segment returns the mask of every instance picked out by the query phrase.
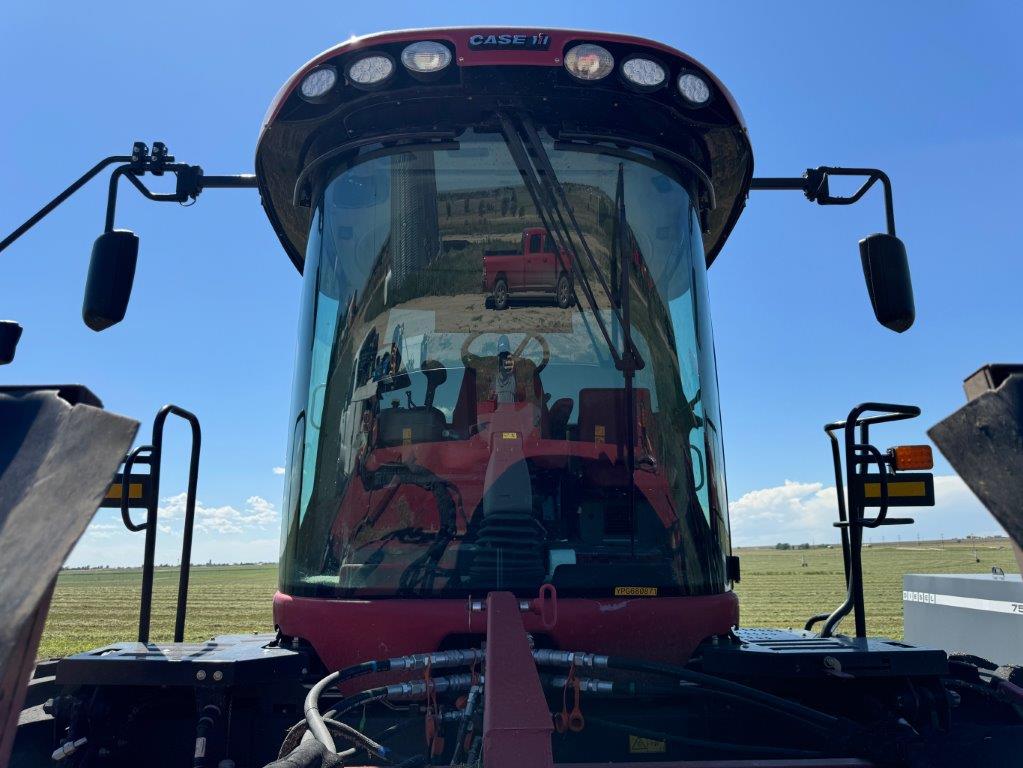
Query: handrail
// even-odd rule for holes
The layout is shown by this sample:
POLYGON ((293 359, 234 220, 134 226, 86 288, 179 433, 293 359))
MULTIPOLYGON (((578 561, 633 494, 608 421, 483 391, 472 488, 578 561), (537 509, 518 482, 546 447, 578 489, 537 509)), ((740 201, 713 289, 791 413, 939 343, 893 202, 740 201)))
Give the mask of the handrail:
POLYGON ((199 461, 201 446, 201 429, 197 415, 175 405, 169 404, 161 408, 154 420, 151 444, 137 447, 126 456, 122 473, 121 513, 124 524, 131 531, 145 531, 145 536, 138 636, 138 643, 149 643, 155 561, 155 549, 164 428, 168 416, 174 415, 188 422, 191 428, 191 445, 181 559, 175 619, 174 642, 183 642, 187 603, 196 500, 199 461), (133 523, 130 516, 128 487, 132 468, 137 460, 150 464, 150 491, 148 500, 146 522, 141 524, 133 523), (147 451, 149 456, 142 456, 147 451))
MULTIPOLYGON (((169 403, 162 408, 154 421, 153 444, 156 452, 162 452, 163 429, 167 416, 174 415, 190 423, 192 437, 186 503, 186 514, 183 531, 183 538, 175 622, 174 642, 183 642, 188 589, 190 574, 190 563, 195 511, 199 460, 201 445, 201 430, 197 416, 189 411, 169 403)), ((155 469, 156 473, 155 488, 159 483, 159 464, 155 469)))
POLYGON ((839 511, 839 526, 842 532, 843 557, 847 587, 846 597, 842 604, 829 614, 817 614, 807 621, 805 629, 809 631, 816 622, 825 621, 820 636, 829 638, 843 618, 855 609, 856 637, 866 637, 862 565, 862 528, 877 528, 885 523, 888 507, 888 491, 884 456, 869 441, 869 429, 871 425, 913 418, 920 415, 920 409, 915 406, 886 403, 868 402, 854 407, 845 420, 825 425, 824 429, 831 442, 839 511), (869 519, 864 518, 866 504, 861 485, 854 482, 855 475, 865 473, 870 464, 878 464, 881 484, 879 510, 876 517, 869 519), (841 429, 844 434, 845 476, 843 484, 842 461, 835 432, 841 429), (860 429, 859 443, 856 439, 856 428, 860 429), (877 415, 863 417, 872 412, 877 415))
POLYGON ((130 484, 129 480, 135 463, 138 460, 151 464, 152 454, 152 447, 144 445, 137 447, 128 454, 123 463, 121 498, 121 514, 123 523, 129 531, 136 532, 146 530, 148 523, 136 524, 132 521, 130 513, 130 484), (150 455, 140 460, 141 454, 148 451, 150 455))

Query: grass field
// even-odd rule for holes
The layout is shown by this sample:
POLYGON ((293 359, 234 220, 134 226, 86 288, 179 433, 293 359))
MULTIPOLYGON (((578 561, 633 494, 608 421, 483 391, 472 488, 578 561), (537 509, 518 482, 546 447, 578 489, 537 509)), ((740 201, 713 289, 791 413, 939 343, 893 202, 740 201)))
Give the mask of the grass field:
MULTIPOLYGON (((841 552, 837 549, 784 550, 766 549, 740 549, 743 581, 737 586, 742 608, 742 624, 749 626, 801 627, 809 615, 838 606, 844 594, 841 552)), ((141 576, 138 570, 68 570, 60 575, 39 652, 40 657, 63 655, 117 640, 133 640, 136 633, 141 576)), ((906 573, 988 572, 994 564, 1014 573, 1017 569, 1007 539, 977 541, 975 560, 973 542, 870 547, 864 550, 864 559, 868 628, 871 633, 899 639, 902 635, 902 576, 906 573)), ((271 599, 276 587, 276 566, 192 567, 186 634, 188 640, 203 640, 216 634, 272 630, 271 599)), ((160 568, 155 575, 152 639, 170 640, 172 632, 178 569, 160 568)))

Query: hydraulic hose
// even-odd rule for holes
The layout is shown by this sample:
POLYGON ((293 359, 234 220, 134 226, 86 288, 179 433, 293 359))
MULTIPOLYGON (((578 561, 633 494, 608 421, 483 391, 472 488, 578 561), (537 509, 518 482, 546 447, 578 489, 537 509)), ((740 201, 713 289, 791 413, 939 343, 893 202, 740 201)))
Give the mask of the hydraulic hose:
MULTIPOLYGON (((485 657, 481 649, 461 649, 409 655, 360 663, 329 674, 311 688, 304 702, 304 714, 310 731, 316 739, 331 751, 336 753, 336 746, 319 711, 319 698, 327 688, 367 674, 399 670, 408 671, 427 668, 437 669, 471 665, 481 661, 485 657)), ((344 708, 336 707, 329 713, 335 718, 354 707, 371 700, 368 690, 354 696, 357 701, 342 700, 344 708)), ((388 688, 373 690, 376 699, 388 696, 388 688)))
POLYGON ((534 659, 538 665, 585 668, 608 668, 664 676, 698 685, 705 689, 763 705, 788 714, 827 730, 846 729, 855 724, 793 701, 740 683, 671 665, 622 657, 597 655, 579 652, 553 651, 544 649, 534 651, 534 659))
POLYGON ((845 725, 844 721, 836 717, 793 701, 740 683, 671 665, 619 657, 608 657, 608 668, 667 676, 699 685, 705 688, 722 692, 761 703, 827 729, 836 729, 845 725))
POLYGON ((310 731, 317 740, 332 753, 337 753, 336 745, 328 730, 323 718, 318 709, 319 697, 327 687, 337 682, 341 672, 332 672, 312 686, 304 702, 304 715, 310 731))
MULTIPOLYGON (((710 697, 791 717, 791 713, 779 711, 774 705, 721 690, 712 689, 690 683, 680 686, 679 682, 615 681, 584 677, 576 677, 581 692, 606 696, 613 698, 642 698, 651 697, 678 698, 690 695, 710 697)), ((568 683, 568 677, 564 675, 541 674, 542 685, 553 690, 562 690, 568 683)), ((803 717, 796 717, 800 722, 812 726, 817 736, 827 736, 833 733, 832 729, 812 723, 807 723, 803 717)))
POLYGON ((193 754, 193 768, 204 768, 207 762, 207 745, 208 735, 218 725, 222 712, 219 706, 208 704, 202 708, 197 722, 194 753, 193 754))

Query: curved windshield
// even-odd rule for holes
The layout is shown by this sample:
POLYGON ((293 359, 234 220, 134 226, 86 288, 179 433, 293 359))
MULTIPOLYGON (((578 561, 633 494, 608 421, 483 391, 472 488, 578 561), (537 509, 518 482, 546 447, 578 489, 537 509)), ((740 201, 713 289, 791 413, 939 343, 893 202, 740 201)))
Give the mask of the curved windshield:
POLYGON ((728 532, 716 380, 699 217, 681 178, 643 151, 584 151, 541 138, 547 173, 533 151, 527 167, 503 135, 467 132, 442 148, 422 147, 375 156, 336 171, 318 202, 307 252, 285 509, 281 587, 288 594, 373 597, 412 595, 461 596, 498 588, 531 595, 547 581, 565 595, 704 594, 724 591, 728 532))

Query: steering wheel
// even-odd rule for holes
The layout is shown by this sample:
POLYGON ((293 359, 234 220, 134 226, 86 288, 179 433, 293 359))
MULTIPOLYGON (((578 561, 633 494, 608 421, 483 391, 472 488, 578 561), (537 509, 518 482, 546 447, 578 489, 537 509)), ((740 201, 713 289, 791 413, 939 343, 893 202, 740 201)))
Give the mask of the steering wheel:
POLYGON ((512 356, 517 358, 521 356, 523 351, 531 340, 536 340, 540 346, 542 351, 542 361, 538 364, 535 372, 539 373, 546 367, 550 360, 550 347, 543 336, 536 334, 530 334, 525 337, 512 354, 512 356))
MULTIPOLYGON (((550 349, 549 345, 543 336, 536 334, 527 334, 513 352, 512 357, 518 358, 531 340, 536 340, 540 346, 543 354, 541 362, 537 365, 536 373, 540 372, 546 367, 550 360, 550 349)), ((495 332, 487 331, 478 331, 467 336, 461 347, 461 359, 464 366, 469 367, 469 349, 473 342, 481 336, 487 333, 492 334, 495 332)))

